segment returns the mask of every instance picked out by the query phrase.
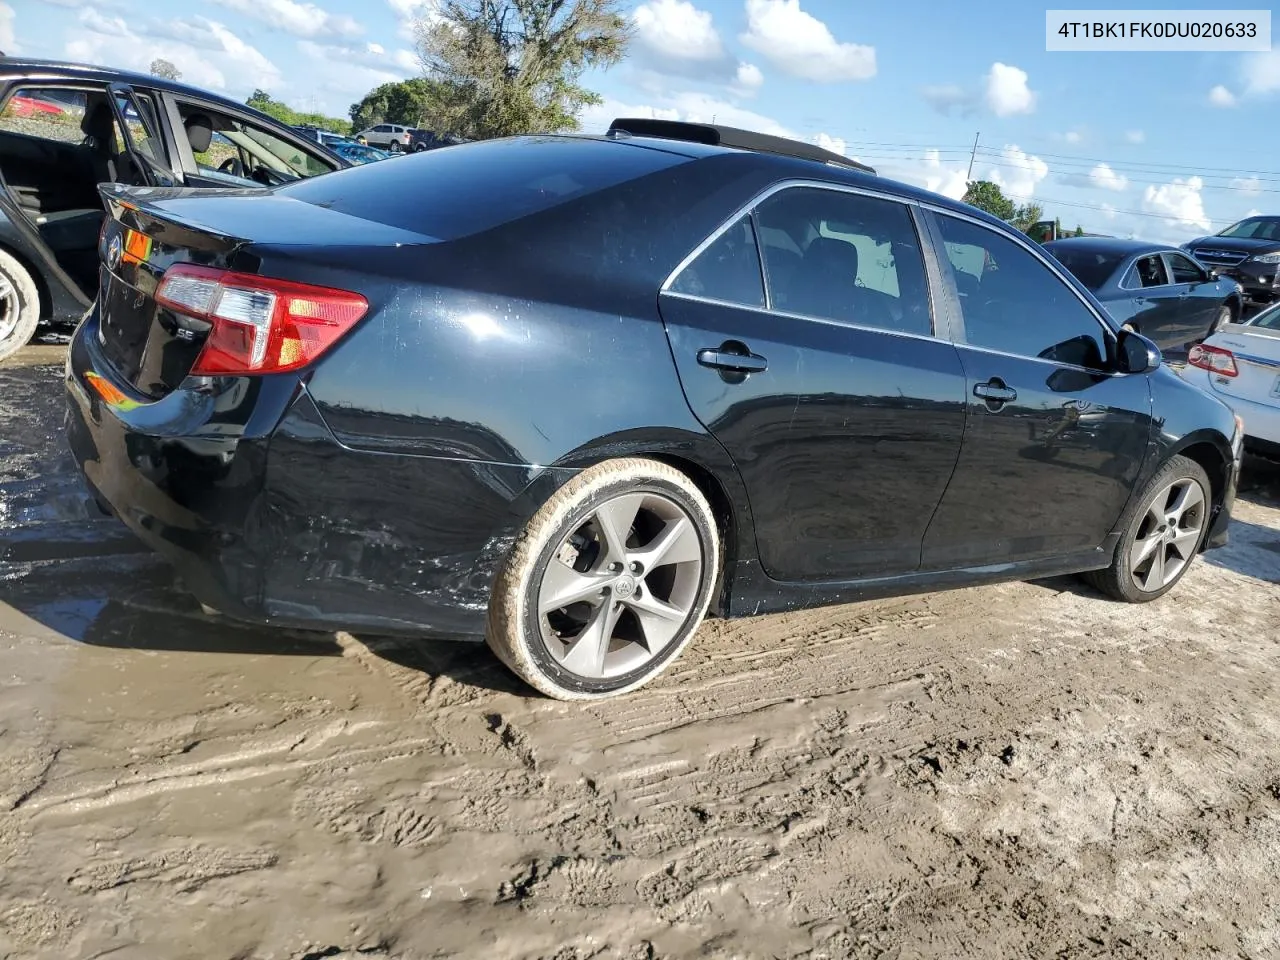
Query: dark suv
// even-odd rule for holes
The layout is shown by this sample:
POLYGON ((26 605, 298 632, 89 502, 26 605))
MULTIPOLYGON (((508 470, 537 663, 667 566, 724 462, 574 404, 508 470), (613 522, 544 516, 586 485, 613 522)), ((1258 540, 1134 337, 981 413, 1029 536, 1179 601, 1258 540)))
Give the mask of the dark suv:
POLYGON ((1143 336, 1118 328, 1090 293, 1037 244, 984 212, 893 181, 816 146, 712 126, 625 119, 607 136, 538 136, 468 143, 236 197, 111 190, 99 303, 73 337, 67 373, 69 443, 92 488, 140 537, 177 564, 185 584, 208 606, 239 618, 304 626, 485 637, 499 657, 538 689, 565 699, 610 696, 646 683, 674 660, 709 611, 739 616, 976 583, 1086 571, 1099 589, 1129 603, 1155 600, 1173 587, 1202 549, 1224 544, 1240 466, 1241 425, 1222 402, 1177 377, 1143 336))
POLYGON ((1200 237, 1181 246, 1217 274, 1229 277, 1240 284, 1247 302, 1256 307, 1276 301, 1280 294, 1280 286, 1277 282, 1280 271, 1280 216, 1256 216, 1241 221, 1212 236, 1200 237))

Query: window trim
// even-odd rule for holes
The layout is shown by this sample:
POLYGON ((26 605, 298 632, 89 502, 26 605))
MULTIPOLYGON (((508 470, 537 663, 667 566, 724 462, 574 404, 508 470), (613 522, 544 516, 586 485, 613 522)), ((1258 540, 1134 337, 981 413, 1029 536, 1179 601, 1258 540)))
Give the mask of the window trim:
POLYGON ((758 191, 745 203, 738 207, 680 261, 659 286, 659 295, 768 314, 774 316, 822 323, 837 327, 930 341, 953 340, 950 316, 944 325, 938 316, 940 306, 934 290, 939 279, 933 271, 939 265, 931 261, 932 238, 930 232, 924 229, 914 209, 921 206, 919 201, 887 191, 804 178, 789 178, 773 183, 758 191), (922 334, 780 310, 773 307, 756 210, 764 202, 784 190, 799 188, 819 189, 837 193, 851 194, 897 203, 905 208, 919 243, 929 305, 930 331, 922 334), (750 217, 756 238, 756 245, 765 292, 764 308, 674 291, 670 289, 676 278, 709 247, 744 216, 750 217), (944 326, 948 335, 942 336, 944 326))

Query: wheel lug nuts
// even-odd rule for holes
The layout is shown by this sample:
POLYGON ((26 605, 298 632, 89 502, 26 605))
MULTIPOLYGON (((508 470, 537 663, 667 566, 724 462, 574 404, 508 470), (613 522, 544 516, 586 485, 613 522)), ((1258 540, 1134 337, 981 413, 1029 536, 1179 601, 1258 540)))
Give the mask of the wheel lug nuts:
POLYGON ((630 565, 630 569, 633 574, 639 574, 643 571, 643 567, 641 563, 637 562, 632 562, 630 565))

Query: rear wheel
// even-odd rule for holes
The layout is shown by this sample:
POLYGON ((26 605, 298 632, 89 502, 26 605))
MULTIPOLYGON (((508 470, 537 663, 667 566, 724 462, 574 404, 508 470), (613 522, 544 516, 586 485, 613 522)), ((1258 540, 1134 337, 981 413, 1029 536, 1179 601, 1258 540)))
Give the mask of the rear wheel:
POLYGON ((1160 470, 1126 512, 1122 535, 1109 568, 1085 574, 1086 579, 1098 589, 1116 599, 1133 603, 1148 602, 1166 594, 1183 577, 1205 538, 1211 513, 1211 487, 1205 471, 1195 461, 1175 455, 1160 470))
POLYGON ((712 596, 721 558, 715 518, 704 496, 687 476, 664 463, 643 459, 620 459, 599 464, 580 473, 545 503, 517 541, 493 588, 486 639, 493 650, 515 673, 544 694, 564 700, 594 699, 620 694, 646 684, 674 661, 701 623, 712 596))
POLYGON ((395 153, 400 153, 402 148, 399 140, 392 140, 389 147, 390 152, 395 153))
POLYGON ((1218 310, 1214 320, 1206 335, 1206 339, 1214 334, 1222 325, 1232 323, 1235 318, 1235 311, 1231 306, 1224 304, 1218 310))
POLYGON ((35 334, 40 314, 39 294, 33 279, 26 269, 14 257, 0 249, 0 360, 7 358, 29 342, 35 334))

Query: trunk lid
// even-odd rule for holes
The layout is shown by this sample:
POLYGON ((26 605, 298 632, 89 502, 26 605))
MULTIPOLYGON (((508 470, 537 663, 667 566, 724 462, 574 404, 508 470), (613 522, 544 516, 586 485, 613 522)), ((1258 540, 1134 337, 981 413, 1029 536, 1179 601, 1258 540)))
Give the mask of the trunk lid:
POLYGON ((143 398, 159 399, 178 387, 189 373, 209 334, 210 324, 159 306, 154 297, 165 271, 176 263, 188 263, 252 274, 272 273, 264 257, 288 247, 294 260, 298 248, 323 247, 328 255, 343 247, 393 247, 430 242, 431 238, 262 190, 169 188, 153 189, 104 185, 101 189, 108 211, 99 244, 99 346, 115 375, 143 398))
POLYGON ((1245 325, 1229 324, 1222 327, 1205 344, 1228 350, 1233 354, 1238 374, 1233 378, 1211 372, 1209 379, 1214 390, 1222 395, 1280 407, 1280 330, 1252 327, 1245 325))

